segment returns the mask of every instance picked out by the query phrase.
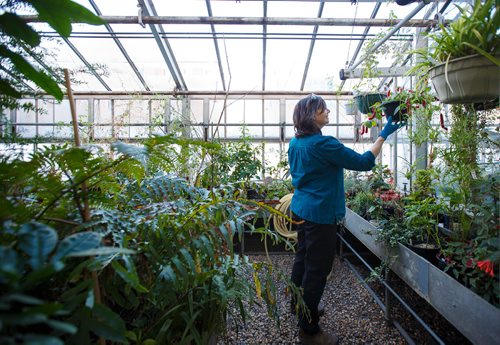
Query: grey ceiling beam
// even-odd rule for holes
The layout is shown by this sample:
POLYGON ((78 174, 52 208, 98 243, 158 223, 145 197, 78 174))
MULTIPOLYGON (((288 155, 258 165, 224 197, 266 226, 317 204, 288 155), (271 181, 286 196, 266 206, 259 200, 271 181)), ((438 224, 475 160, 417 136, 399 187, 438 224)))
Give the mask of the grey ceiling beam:
MULTIPOLYGON (((170 24, 167 22, 157 22, 145 20, 147 18, 151 15, 158 18, 156 10, 151 0, 137 0, 142 10, 142 13, 146 15, 145 17, 134 16, 135 20, 135 24, 141 22, 149 25, 157 43, 161 53, 166 63, 178 90, 187 90, 187 87, 180 70, 172 50, 168 41, 166 38, 161 38, 159 34, 164 32, 163 28, 161 24, 170 24)), ((113 23, 105 20, 108 24, 113 23)))
MULTIPOLYGON (((342 3, 349 2, 350 4, 353 0, 266 0, 268 1, 272 1, 276 2, 283 1, 292 2, 290 1, 299 2, 318 2, 325 1, 323 2, 342 3)), ((377 0, 356 0, 357 2, 364 3, 370 3, 377 2, 377 0)), ((459 3, 465 2, 469 2, 471 0, 453 0, 459 3)), ((394 2, 394 0, 380 0, 380 2, 394 2)), ((217 0, 220 1, 229 1, 233 2, 236 0, 217 0)), ((263 1, 261 0, 244 0, 247 1, 263 1)), ((447 0, 437 0, 440 2, 444 2, 447 0)))
MULTIPOLYGON (((313 31, 312 38, 311 38, 309 50, 305 66, 302 80, 300 89, 301 91, 304 89, 310 63, 313 51, 314 48, 319 27, 318 25, 315 25, 313 31)), ((324 1, 322 0, 320 4, 317 17, 321 19, 322 15, 324 7, 324 1)))
MULTIPOLYGON (((192 90, 180 91, 176 90, 172 91, 140 91, 133 90, 129 91, 115 91, 109 92, 101 91, 91 92, 83 91, 79 92, 75 90, 74 95, 83 97, 86 96, 118 97, 133 98, 139 96, 148 96, 161 98, 166 95, 175 96, 203 97, 216 96, 225 96, 242 98, 249 99, 258 99, 263 96, 268 97, 289 97, 304 96, 313 93, 321 96, 336 97, 352 95, 352 92, 348 91, 341 92, 333 91, 315 90, 307 91, 291 91, 287 90, 279 91, 248 91, 242 90, 214 91, 190 91, 192 90)), ((41 94, 49 98, 53 97, 44 93, 41 94)))
MULTIPOLYGON (((407 75, 408 71, 410 70, 411 66, 392 66, 390 67, 380 67, 374 68, 373 72, 379 77, 394 77, 403 76, 407 75)), ((351 70, 345 70, 346 74, 344 75, 344 79, 359 78, 363 78, 364 68, 358 68, 351 70)))
MULTIPOLYGON (((147 84, 145 80, 141 74, 133 61, 128 54, 121 42, 116 35, 114 31, 108 23, 105 23, 104 25, 123 55, 144 87, 146 91, 151 91, 147 84)), ((102 16, 102 14, 95 2, 93 0, 89 0, 90 4, 94 9, 97 15, 102 16)))
MULTIPOLYGON (((220 53, 217 36, 217 33, 213 24, 211 24, 212 38, 213 36, 214 45, 220 74, 223 88, 224 92, 226 90, 225 77, 221 58, 220 53)), ((212 0, 206 0, 207 9, 209 17, 213 17, 213 15, 210 2, 212 0)))
MULTIPOLYGON (((334 18, 306 18, 284 17, 269 17, 265 18, 259 17, 226 17, 164 16, 151 16, 101 16, 99 17, 109 24, 138 24, 140 19, 145 24, 197 24, 208 25, 212 24, 235 25, 298 25, 341 26, 364 26, 393 27, 397 25, 400 27, 428 27, 436 24, 437 20, 430 20, 412 19, 408 20, 400 19, 374 19, 334 18)), ((37 16, 19 16, 27 22, 44 22, 37 16)), ((137 0, 140 2, 146 1, 144 0, 137 0)), ((419 2, 419 7, 423 4, 419 2)), ((450 21, 446 21, 445 26, 446 24, 450 21)))
POLYGON ((97 72, 93 66, 89 63, 76 47, 70 42, 68 38, 61 36, 61 37, 66 43, 80 59, 91 72, 108 91, 112 91, 110 87, 107 84, 97 72))
MULTIPOLYGON (((265 87, 266 83, 266 69, 267 43, 267 25, 263 23, 263 37, 262 41, 263 45, 262 60, 262 89, 263 91, 267 88, 265 87)), ((263 0, 263 16, 265 20, 267 17, 267 0, 263 0)))

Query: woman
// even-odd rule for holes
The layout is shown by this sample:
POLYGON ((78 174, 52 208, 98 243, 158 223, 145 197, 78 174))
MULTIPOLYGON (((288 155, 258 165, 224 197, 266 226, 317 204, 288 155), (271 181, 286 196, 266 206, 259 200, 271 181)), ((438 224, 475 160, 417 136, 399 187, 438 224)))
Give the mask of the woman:
MULTIPOLYGON (((318 324, 319 320, 318 305, 324 290, 326 279, 332 267, 335 250, 335 241, 338 222, 345 216, 345 206, 343 169, 363 171, 371 170, 375 164, 375 157, 380 153, 382 145, 389 135, 401 127, 404 123, 394 124, 390 118, 370 150, 362 154, 357 153, 344 145, 332 136, 323 136, 321 130, 329 121, 328 115, 330 111, 321 97, 313 94, 299 101, 295 107, 293 116, 295 136, 289 144, 288 156, 293 185, 295 189, 291 204, 294 219, 297 220, 298 244, 291 279, 294 284, 303 289, 303 299, 310 312, 310 318, 299 309, 299 338, 303 345, 338 344, 338 337, 322 331, 318 324)), ((294 300, 291 307, 295 309, 294 300)))

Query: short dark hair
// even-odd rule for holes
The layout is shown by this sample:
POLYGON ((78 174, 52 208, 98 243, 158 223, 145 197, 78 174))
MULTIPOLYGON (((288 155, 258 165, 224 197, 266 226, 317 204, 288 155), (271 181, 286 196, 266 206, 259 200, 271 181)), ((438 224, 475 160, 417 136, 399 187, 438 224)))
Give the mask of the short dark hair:
POLYGON ((320 129, 315 122, 314 119, 315 114, 319 111, 323 112, 326 108, 326 103, 323 98, 314 94, 312 94, 300 100, 296 105, 294 109, 293 118, 294 127, 295 131, 295 136, 300 137, 313 134, 320 132, 320 129))

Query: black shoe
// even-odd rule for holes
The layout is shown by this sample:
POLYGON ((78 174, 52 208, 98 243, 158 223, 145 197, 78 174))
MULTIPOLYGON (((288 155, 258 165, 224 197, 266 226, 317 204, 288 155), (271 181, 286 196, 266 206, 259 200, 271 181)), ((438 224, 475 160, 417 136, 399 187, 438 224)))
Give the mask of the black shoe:
MULTIPOLYGON (((325 313, 325 307, 323 303, 321 301, 318 306, 318 316, 322 317, 325 313)), ((293 303, 291 303, 290 307, 290 311, 292 314, 296 314, 296 305, 293 303)))

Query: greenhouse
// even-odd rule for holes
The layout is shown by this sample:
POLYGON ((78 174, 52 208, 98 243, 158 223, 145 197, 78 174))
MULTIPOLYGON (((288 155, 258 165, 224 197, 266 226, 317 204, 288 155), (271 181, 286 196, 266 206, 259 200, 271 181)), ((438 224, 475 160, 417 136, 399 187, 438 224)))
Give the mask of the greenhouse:
POLYGON ((2 197, 0 207, 0 344, 87 344, 211 344, 500 344, 500 4, 494 0, 0 0, 0 168, 2 197))

